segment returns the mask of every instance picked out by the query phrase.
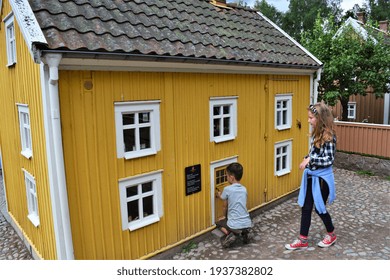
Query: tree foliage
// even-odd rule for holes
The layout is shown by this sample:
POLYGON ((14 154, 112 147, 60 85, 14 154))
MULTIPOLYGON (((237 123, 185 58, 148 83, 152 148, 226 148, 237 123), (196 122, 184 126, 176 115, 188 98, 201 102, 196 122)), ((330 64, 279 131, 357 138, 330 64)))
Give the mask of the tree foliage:
POLYGON ((390 20, 390 1, 388 0, 366 0, 366 4, 368 7, 370 17, 369 17, 372 21, 377 22, 384 20, 390 20))
POLYGON ((350 27, 344 28, 342 32, 337 36, 335 36, 337 28, 332 17, 323 19, 318 15, 313 30, 304 32, 301 41, 303 45, 319 59, 324 63, 323 71, 319 85, 319 97, 333 106, 339 99, 343 108, 342 119, 347 121, 347 107, 350 95, 354 94, 367 95, 367 89, 378 97, 383 97, 383 93, 390 92, 390 46, 384 43, 383 33, 378 32, 369 24, 365 25, 369 35, 365 38, 350 27))
POLYGON ((282 12, 278 11, 276 7, 270 4, 268 4, 266 0, 256 0, 254 4, 254 9, 259 11, 268 18, 276 24, 276 25, 281 26, 281 25, 283 21, 284 14, 282 12))
POLYGON ((332 14, 334 15, 334 19, 339 21, 341 18, 341 12, 340 4, 341 0, 308 0, 304 1, 298 0, 290 0, 289 9, 285 14, 282 23, 282 29, 286 31, 287 33, 298 41, 300 40, 301 35, 304 31, 312 29, 318 14, 323 18, 325 18, 332 14))

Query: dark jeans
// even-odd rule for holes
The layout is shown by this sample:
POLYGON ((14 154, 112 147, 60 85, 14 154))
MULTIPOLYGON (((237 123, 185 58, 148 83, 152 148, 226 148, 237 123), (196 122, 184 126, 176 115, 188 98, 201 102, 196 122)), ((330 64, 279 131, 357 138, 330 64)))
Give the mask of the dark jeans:
MULTIPOLYGON (((302 208, 300 234, 303 236, 308 236, 309 230, 311 223, 311 218, 312 210, 314 205, 314 201, 312 193, 312 179, 313 178, 309 177, 307 183, 307 190, 304 204, 302 208)), ((328 211, 324 214, 321 214, 315 209, 316 212, 319 216, 323 222, 326 228, 327 232, 333 232, 334 228, 331 217, 328 211)), ((325 205, 329 195, 329 188, 327 184, 324 180, 320 179, 321 193, 325 205)))

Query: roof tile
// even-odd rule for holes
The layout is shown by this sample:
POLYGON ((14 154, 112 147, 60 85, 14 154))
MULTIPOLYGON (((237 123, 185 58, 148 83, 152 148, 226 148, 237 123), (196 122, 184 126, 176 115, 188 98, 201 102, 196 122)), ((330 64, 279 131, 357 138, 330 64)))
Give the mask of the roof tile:
POLYGON ((198 58, 226 60, 228 62, 238 61, 282 64, 287 66, 320 67, 318 63, 281 32, 274 27, 254 10, 239 8, 226 9, 211 5, 208 0, 91 0, 28 0, 48 43, 48 48, 53 50, 95 52, 110 52, 149 55, 160 55, 187 58, 198 58))

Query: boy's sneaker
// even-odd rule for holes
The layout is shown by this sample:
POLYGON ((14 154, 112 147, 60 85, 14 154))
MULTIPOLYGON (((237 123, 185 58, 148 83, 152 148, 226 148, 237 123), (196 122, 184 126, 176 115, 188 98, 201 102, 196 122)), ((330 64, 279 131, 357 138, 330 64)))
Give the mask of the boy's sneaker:
POLYGON ((285 247, 286 249, 291 250, 304 249, 308 248, 308 244, 307 240, 305 241, 299 238, 294 241, 294 242, 290 244, 286 244, 285 247))
POLYGON ((235 242, 236 238, 235 234, 232 232, 230 232, 222 242, 222 246, 223 248, 227 248, 229 247, 235 242))
POLYGON ((324 239, 317 244, 320 247, 324 248, 328 247, 332 245, 336 242, 337 238, 335 234, 333 233, 329 234, 329 232, 324 238, 324 239))
POLYGON ((249 230, 243 230, 241 234, 243 239, 243 243, 246 244, 250 243, 249 242, 249 230))

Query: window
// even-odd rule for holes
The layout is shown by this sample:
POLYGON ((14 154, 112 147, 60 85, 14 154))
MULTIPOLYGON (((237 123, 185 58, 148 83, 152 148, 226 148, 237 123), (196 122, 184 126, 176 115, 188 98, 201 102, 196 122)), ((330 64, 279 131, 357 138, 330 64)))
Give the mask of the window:
POLYGON ((8 63, 7 66, 11 66, 15 64, 16 62, 16 42, 15 33, 14 18, 13 14, 9 14, 4 20, 5 26, 6 33, 5 31, 6 37, 6 46, 8 63))
POLYGON ((37 194, 35 181, 34 177, 25 170, 23 170, 24 174, 26 189, 27 200, 28 208, 28 216, 29 220, 33 223, 36 228, 40 223, 39 219, 38 204, 37 194))
POLYGON ((275 144, 275 175, 277 176, 281 176, 290 173, 291 169, 292 155, 291 157, 292 145, 292 140, 282 142, 278 143, 275 144))
POLYGON ((119 184, 121 208, 122 228, 124 230, 128 229, 132 231, 159 221, 163 214, 162 199, 162 170, 144 175, 136 176, 131 178, 120 180, 119 184))
POLYGON ((292 95, 290 94, 280 94, 275 97, 275 129, 282 130, 291 128, 292 118, 292 95))
POLYGON ((22 104, 17 104, 18 108, 19 119, 20 133, 22 150, 21 153, 24 156, 28 159, 32 157, 32 141, 31 134, 30 121, 30 117, 28 105, 22 104))
POLYGON ((356 119, 356 102, 349 102, 348 105, 348 119, 356 119))
POLYGON ((221 167, 215 168, 215 182, 216 188, 222 188, 227 185, 228 185, 228 181, 227 177, 226 168, 228 166, 223 166, 221 167))
POLYGON ((148 101, 144 102, 127 102, 115 103, 115 116, 116 128, 117 150, 117 157, 129 159, 141 157, 156 154, 160 149, 160 114, 159 109, 160 101, 148 101))
POLYGON ((210 101, 210 142, 214 141, 216 143, 235 139, 237 135, 237 97, 225 97, 223 98, 212 98, 210 101))

